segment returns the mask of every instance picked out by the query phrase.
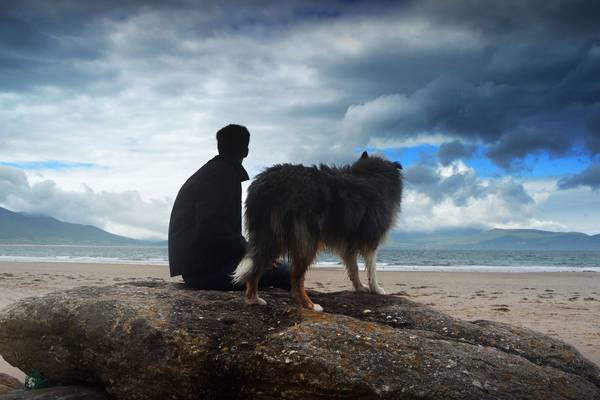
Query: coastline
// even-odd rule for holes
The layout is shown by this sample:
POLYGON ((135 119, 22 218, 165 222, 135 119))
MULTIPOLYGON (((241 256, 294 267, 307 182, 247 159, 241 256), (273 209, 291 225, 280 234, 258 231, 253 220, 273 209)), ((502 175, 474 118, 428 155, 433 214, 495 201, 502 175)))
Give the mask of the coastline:
MULTIPOLYGON (((581 353, 595 363, 600 365, 600 321, 597 317, 600 313, 600 274, 593 272, 475 272, 407 270, 403 271, 385 271, 378 271, 378 279, 388 294, 405 296, 410 299, 430 306, 455 317, 467 320, 488 319, 512 324, 536 330, 574 345, 581 353)), ((108 285, 131 280, 149 280, 181 282, 181 277, 170 278, 168 268, 164 265, 83 263, 79 262, 24 262, 0 261, 0 309, 13 302, 22 298, 85 285, 108 285)), ((351 290, 351 285, 343 268, 330 266, 326 268, 312 268, 307 275, 306 285, 309 290, 324 291, 351 290)), ((0 371, 23 379, 23 375, 0 359, 0 371)), ((362 282, 366 282, 365 272, 361 271, 362 282)))
MULTIPOLYGON (((378 262, 378 271, 385 272, 471 272, 514 273, 564 272, 580 272, 600 273, 600 266, 573 267, 569 266, 543 265, 520 265, 516 266, 498 265, 405 265, 378 262)), ((113 258, 91 257, 43 257, 21 256, 0 256, 0 263, 39 264, 37 263, 60 264, 113 265, 130 266, 128 265, 168 267, 168 261, 163 259, 153 259, 132 260, 113 258)), ((310 268, 315 269, 344 269, 343 264, 339 261, 318 261, 310 268)), ((358 262, 359 269, 364 270, 366 265, 362 262, 358 262)), ((108 245, 107 248, 115 248, 108 245)))

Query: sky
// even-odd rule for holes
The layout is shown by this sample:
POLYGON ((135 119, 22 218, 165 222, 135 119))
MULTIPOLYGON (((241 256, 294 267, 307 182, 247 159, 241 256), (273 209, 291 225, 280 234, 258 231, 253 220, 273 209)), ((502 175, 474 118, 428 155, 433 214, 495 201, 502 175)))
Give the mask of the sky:
POLYGON ((48 215, 69 222, 95 225, 114 233, 145 239, 165 239, 173 200, 184 181, 216 153, 215 131, 231 122, 246 125, 251 132, 250 155, 243 163, 252 177, 273 163, 342 164, 356 160, 365 149, 403 164, 405 190, 396 231, 427 231, 469 228, 528 228, 600 234, 600 1, 481 1, 236 1, 50 1, 0 1, 0 205, 13 211, 48 215))

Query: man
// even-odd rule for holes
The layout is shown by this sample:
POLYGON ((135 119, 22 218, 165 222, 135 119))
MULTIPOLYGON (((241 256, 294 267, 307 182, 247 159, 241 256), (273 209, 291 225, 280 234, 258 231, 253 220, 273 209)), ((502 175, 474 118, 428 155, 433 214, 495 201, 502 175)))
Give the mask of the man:
MULTIPOLYGON (((199 289, 226 290, 240 290, 244 288, 231 284, 231 275, 245 254, 247 243, 241 233, 241 182, 248 180, 248 175, 242 165, 243 159, 247 156, 250 134, 246 127, 230 124, 218 131, 216 135, 219 155, 210 160, 187 180, 178 193, 171 214, 169 229, 169 263, 171 276, 181 275, 188 286, 199 289)), ((262 287, 274 286, 290 290, 290 276, 288 264, 283 263, 274 263, 273 268, 263 275, 261 282, 262 287)))

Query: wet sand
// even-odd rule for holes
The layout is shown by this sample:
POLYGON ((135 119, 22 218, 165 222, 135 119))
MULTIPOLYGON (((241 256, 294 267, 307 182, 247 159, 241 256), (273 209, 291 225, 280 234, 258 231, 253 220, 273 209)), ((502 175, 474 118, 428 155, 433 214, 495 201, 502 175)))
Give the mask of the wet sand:
MULTIPOLYGON (((600 365, 600 273, 548 272, 522 273, 472 272, 386 272, 379 272, 379 281, 388 294, 405 296, 412 300, 426 304, 458 318, 469 320, 486 319, 504 322, 533 329, 568 342, 577 347, 582 354, 594 362, 600 365)), ((170 278, 167 266, 69 263, 0 262, 0 309, 19 299, 84 285, 108 285, 130 280, 160 280, 180 282, 181 278, 170 278)), ((351 285, 343 269, 315 268, 308 273, 306 285, 310 290, 325 291, 351 290, 351 285)), ((0 371, 23 379, 24 375, 0 358, 0 371)))

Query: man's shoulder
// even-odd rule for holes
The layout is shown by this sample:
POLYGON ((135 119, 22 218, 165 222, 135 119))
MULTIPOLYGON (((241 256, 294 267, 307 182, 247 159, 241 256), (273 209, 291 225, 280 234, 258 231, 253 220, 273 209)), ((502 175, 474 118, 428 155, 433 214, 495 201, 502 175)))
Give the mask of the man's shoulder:
POLYGON ((206 185, 210 186, 219 184, 225 181, 237 181, 237 172, 230 164, 221 160, 217 156, 207 162, 190 177, 185 184, 184 187, 197 187, 206 185))
POLYGON ((217 156, 206 163, 201 169, 205 168, 204 169, 207 175, 219 178, 230 178, 235 180, 239 174, 236 168, 229 162, 217 156))
POLYGON ((227 171, 233 169, 229 165, 221 160, 217 157, 212 158, 208 161, 193 174, 190 178, 194 178, 195 177, 212 175, 216 172, 227 171))

